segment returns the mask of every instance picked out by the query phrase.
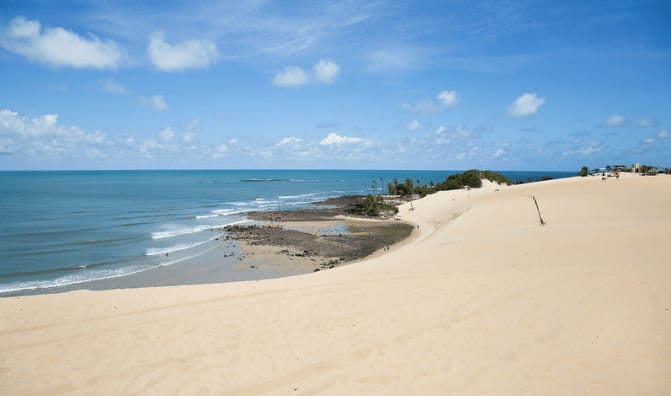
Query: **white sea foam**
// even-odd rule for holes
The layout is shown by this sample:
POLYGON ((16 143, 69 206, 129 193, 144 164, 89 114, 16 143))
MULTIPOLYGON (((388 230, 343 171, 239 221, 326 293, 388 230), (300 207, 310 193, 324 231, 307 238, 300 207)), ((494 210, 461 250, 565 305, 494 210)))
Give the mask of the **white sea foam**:
POLYGON ((145 255, 150 256, 162 255, 176 252, 194 248, 198 246, 202 245, 208 242, 212 241, 221 236, 222 235, 218 234, 210 238, 200 241, 192 243, 186 244, 176 244, 168 247, 162 248, 147 248, 145 255))
POLYGON ((151 239, 162 239, 174 237, 184 235, 192 234, 214 229, 221 228, 225 227, 229 225, 233 225, 248 221, 249 220, 240 220, 242 221, 230 222, 221 224, 213 225, 204 225, 193 227, 187 228, 183 228, 167 231, 163 231, 155 232, 151 233, 151 239))
POLYGON ((204 225, 200 226, 188 228, 183 228, 166 231, 155 232, 151 233, 152 239, 161 239, 175 237, 175 236, 191 234, 201 232, 215 227, 208 225, 204 225))
POLYGON ((172 265, 188 260, 195 258, 201 255, 209 252, 217 248, 217 246, 215 245, 205 250, 201 251, 196 254, 189 256, 179 258, 174 260, 163 262, 159 265, 162 266, 168 266, 172 265))
POLYGON ((200 219, 215 218, 222 216, 227 216, 246 213, 248 211, 244 210, 236 209, 229 208, 227 209, 216 209, 211 211, 210 214, 204 215, 199 215, 195 216, 196 219, 200 219))
POLYGON ((293 195, 279 196, 278 199, 296 199, 310 197, 318 195, 318 193, 307 193, 305 194, 293 195))
MULTIPOLYGON (((220 237, 222 234, 217 234, 205 240, 187 244, 182 243, 163 248, 147 248, 145 255, 150 256, 162 255, 167 253, 171 253, 184 250, 191 249, 206 243, 220 237)), ((222 228, 226 226, 234 225, 243 223, 250 222, 250 220, 241 220, 239 221, 227 223, 223 225, 213 226, 208 226, 203 229, 211 229, 222 228)))
POLYGON ((133 265, 119 268, 88 271, 85 270, 87 265, 76 266, 84 271, 80 271, 76 273, 49 280, 14 282, 3 285, 0 285, 0 294, 40 289, 48 289, 58 287, 76 285, 82 283, 99 281, 107 279, 113 279, 136 274, 156 268, 168 266, 192 259, 216 249, 216 245, 192 255, 178 258, 173 260, 163 262, 157 265, 133 265))
POLYGON ((218 209, 210 211, 214 214, 220 216, 233 215, 245 213, 247 211, 242 210, 230 209, 218 209))
POLYGON ((209 215, 199 215, 195 216, 195 219, 199 219, 214 218, 219 217, 219 215, 215 214, 211 214, 209 215))
MULTIPOLYGON (((43 289, 74 285, 89 282, 117 278, 132 275, 162 266, 168 266, 192 259, 217 248, 216 245, 207 249, 192 255, 161 263, 157 265, 145 266, 141 266, 135 265, 113 269, 89 271, 83 271, 51 280, 14 282, 4 285, 0 285, 0 294, 39 289, 43 289)), ((86 265, 77 267, 85 270, 86 265)))
POLYGON ((145 271, 155 267, 146 267, 131 266, 108 270, 86 271, 64 276, 53 280, 29 281, 15 282, 0 286, 0 293, 8 293, 29 290, 41 289, 65 286, 73 285, 93 281, 116 278, 126 276, 145 271))

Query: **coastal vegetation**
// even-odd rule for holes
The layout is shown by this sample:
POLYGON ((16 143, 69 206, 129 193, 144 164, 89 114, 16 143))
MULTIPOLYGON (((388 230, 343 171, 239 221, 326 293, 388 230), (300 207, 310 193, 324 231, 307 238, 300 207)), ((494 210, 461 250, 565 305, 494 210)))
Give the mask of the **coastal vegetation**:
POLYGON ((369 195, 364 198, 363 202, 357 203, 346 209, 346 212, 353 215, 375 217, 386 216, 391 216, 398 213, 398 207, 392 204, 386 203, 382 196, 378 195, 369 195))
POLYGON ((409 177, 402 184, 395 179, 387 185, 389 195, 398 195, 402 197, 406 197, 412 195, 418 195, 422 197, 439 191, 450 190, 465 188, 481 188, 483 178, 496 183, 509 185, 513 183, 505 176, 499 173, 487 170, 481 171, 476 169, 472 169, 461 173, 448 176, 443 182, 435 183, 432 181, 427 185, 421 185, 418 179, 415 184, 409 177))
MULTIPOLYGON (((636 163, 630 166, 622 165, 606 165, 605 167, 597 168, 592 169, 588 174, 592 174, 617 173, 623 172, 628 173, 637 173, 643 175, 658 174, 660 173, 671 174, 671 168, 665 168, 660 166, 656 166, 636 163)), ((583 176, 583 169, 587 167, 583 167, 581 170, 580 175, 583 176)))

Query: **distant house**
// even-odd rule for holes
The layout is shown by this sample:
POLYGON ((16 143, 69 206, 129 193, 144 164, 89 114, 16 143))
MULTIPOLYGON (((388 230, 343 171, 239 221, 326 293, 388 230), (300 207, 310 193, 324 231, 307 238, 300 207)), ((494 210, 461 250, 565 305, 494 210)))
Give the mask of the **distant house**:
POLYGON ((649 168, 645 174, 647 176, 656 176, 658 172, 657 168, 656 168, 652 167, 654 168, 649 168))

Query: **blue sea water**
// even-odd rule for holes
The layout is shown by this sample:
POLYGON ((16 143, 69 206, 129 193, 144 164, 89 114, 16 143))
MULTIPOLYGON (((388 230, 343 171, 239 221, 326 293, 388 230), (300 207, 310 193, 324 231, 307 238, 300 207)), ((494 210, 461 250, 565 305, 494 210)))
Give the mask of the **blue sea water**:
MULTIPOLYGON (((354 194, 380 193, 393 178, 419 180, 422 184, 441 181, 459 171, 390 171, 314 170, 191 170, 187 171, 58 171, 0 172, 0 296, 5 293, 85 283, 94 280, 122 277, 162 266, 167 266, 198 257, 212 249, 216 238, 221 236, 219 229, 226 225, 245 222, 245 213, 249 211, 298 208, 331 197, 354 194)), ((514 181, 526 181, 546 176, 557 178, 575 176, 573 172, 502 172, 514 181)))

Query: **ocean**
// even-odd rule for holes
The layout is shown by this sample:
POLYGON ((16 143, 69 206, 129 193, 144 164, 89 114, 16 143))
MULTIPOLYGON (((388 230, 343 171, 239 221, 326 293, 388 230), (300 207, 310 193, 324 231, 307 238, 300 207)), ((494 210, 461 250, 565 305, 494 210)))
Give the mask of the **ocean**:
MULTIPOLYGON (((438 182, 459 171, 247 170, 196 170, 162 171, 46 171, 0 172, 0 296, 18 292, 78 285, 84 288, 90 281, 125 277, 153 269, 196 259, 217 247, 216 240, 222 236, 218 229, 227 225, 246 222, 245 213, 250 211, 299 208, 330 197, 355 194, 383 193, 392 178, 418 180, 423 184, 438 182)), ((575 172, 501 172, 514 181, 536 180, 544 176, 558 178, 574 176, 575 172)))

